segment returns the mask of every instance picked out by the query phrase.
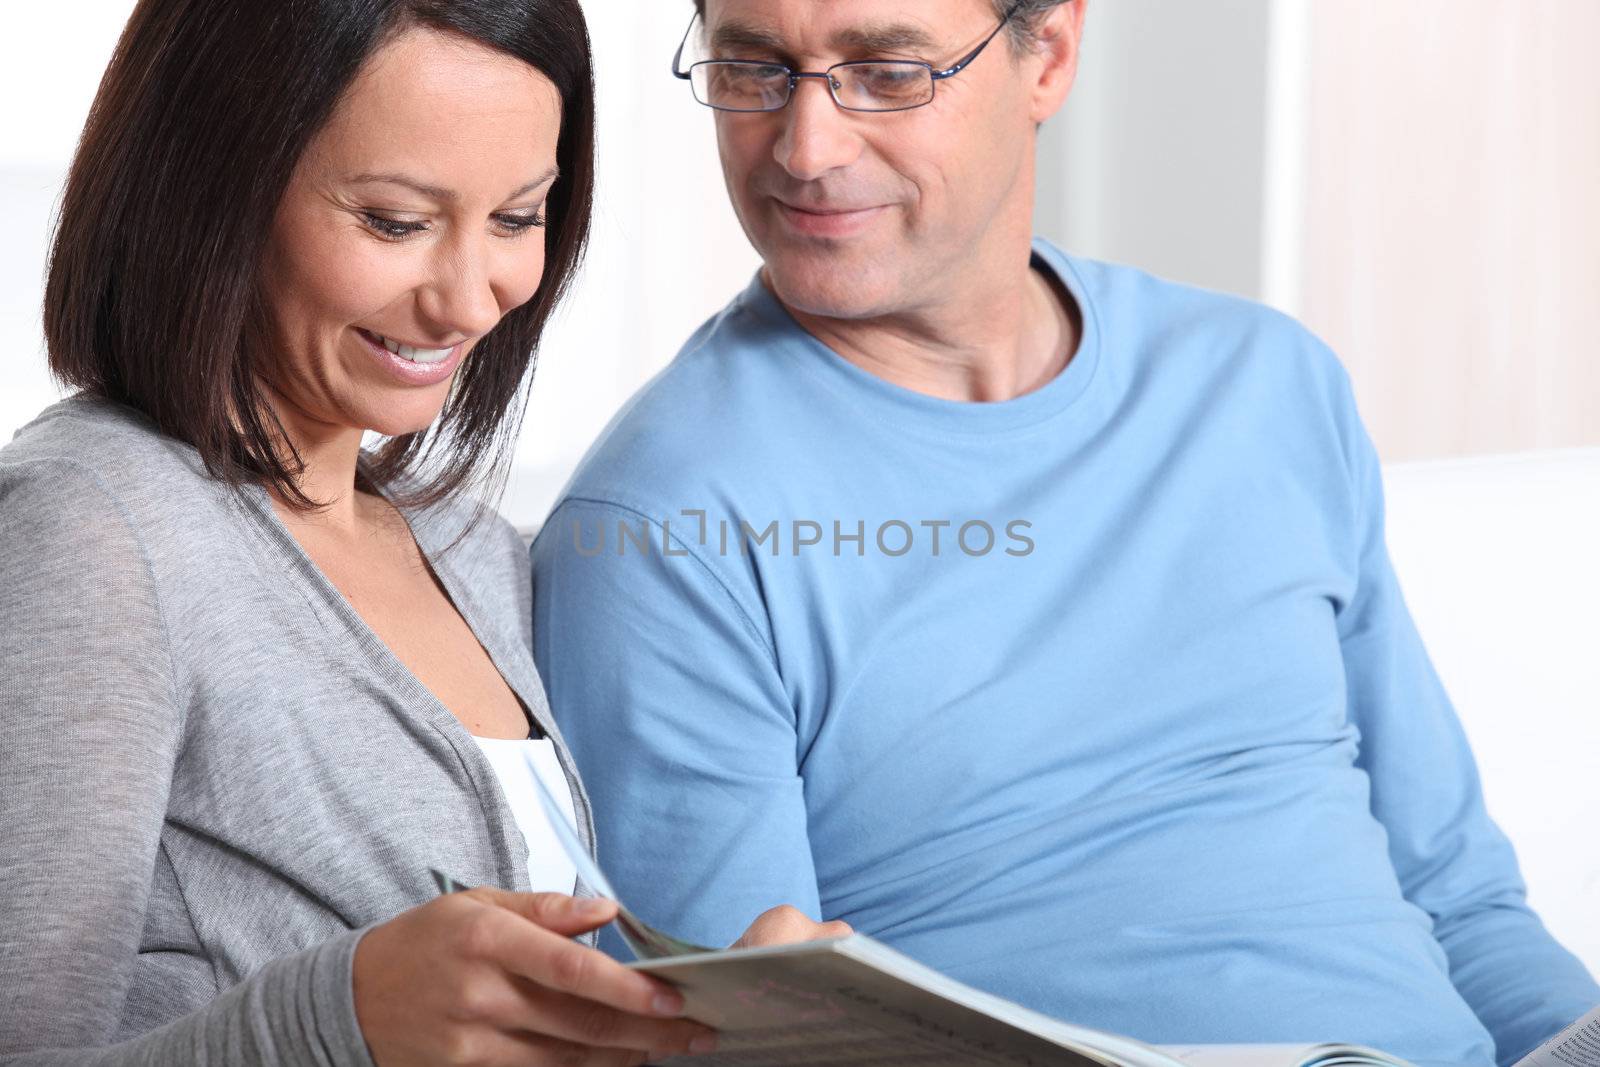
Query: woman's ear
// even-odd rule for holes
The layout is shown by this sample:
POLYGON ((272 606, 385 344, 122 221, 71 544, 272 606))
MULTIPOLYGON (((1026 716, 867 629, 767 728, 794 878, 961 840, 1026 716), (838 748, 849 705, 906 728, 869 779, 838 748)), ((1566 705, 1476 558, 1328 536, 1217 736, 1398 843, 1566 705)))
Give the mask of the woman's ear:
POLYGON ((1067 0, 1050 9, 1036 24, 1032 48, 1037 69, 1037 77, 1032 87, 1032 120, 1039 125, 1054 115, 1064 103, 1074 83, 1088 0, 1067 0))

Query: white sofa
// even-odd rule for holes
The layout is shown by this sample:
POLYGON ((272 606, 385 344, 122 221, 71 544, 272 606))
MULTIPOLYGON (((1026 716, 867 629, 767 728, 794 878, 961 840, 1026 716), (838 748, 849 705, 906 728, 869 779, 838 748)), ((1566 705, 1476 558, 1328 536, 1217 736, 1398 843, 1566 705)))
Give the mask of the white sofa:
POLYGON ((1556 935, 1600 976, 1600 835, 1591 819, 1600 815, 1600 448, 1401 465, 1386 470, 1389 546, 1408 604, 1475 748, 1489 808, 1517 847, 1533 905, 1556 935))
MULTIPOLYGON (((1392 466, 1386 470, 1389 545, 1408 603, 1477 752, 1489 807, 1518 848, 1533 904, 1560 938, 1600 976, 1600 836, 1588 820, 1600 814, 1600 448, 1392 466)), ((514 473, 501 508, 529 537, 559 491, 564 471, 529 468, 514 473)))

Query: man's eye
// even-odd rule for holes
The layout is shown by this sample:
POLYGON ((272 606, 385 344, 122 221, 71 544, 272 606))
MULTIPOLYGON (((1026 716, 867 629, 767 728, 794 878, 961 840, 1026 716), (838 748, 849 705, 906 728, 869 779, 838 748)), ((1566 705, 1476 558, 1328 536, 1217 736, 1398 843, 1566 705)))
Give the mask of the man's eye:
POLYGON ((787 68, 777 65, 737 64, 730 63, 718 73, 733 82, 761 82, 786 78, 787 68))

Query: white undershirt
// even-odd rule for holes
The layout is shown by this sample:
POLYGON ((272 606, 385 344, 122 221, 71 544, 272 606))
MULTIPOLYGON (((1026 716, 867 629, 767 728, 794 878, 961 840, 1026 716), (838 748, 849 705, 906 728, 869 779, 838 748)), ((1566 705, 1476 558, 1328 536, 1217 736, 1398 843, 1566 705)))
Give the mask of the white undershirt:
POLYGON ((570 786, 559 762, 553 743, 550 739, 497 739, 474 736, 495 772, 512 813, 529 849, 527 865, 532 891, 572 894, 576 887, 577 871, 549 824, 524 757, 525 751, 529 754, 541 780, 572 826, 577 826, 570 786))

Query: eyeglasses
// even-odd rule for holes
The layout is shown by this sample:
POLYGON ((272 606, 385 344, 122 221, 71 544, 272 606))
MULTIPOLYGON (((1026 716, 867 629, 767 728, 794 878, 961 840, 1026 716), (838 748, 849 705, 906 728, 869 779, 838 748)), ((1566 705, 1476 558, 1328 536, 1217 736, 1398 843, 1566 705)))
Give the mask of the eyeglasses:
POLYGON ((769 112, 784 109, 802 78, 824 79, 837 105, 843 110, 861 112, 893 112, 922 107, 934 101, 936 83, 959 74, 978 57, 1023 6, 1025 0, 1016 0, 992 33, 982 43, 950 67, 940 70, 925 62, 905 60, 870 60, 839 63, 821 72, 801 72, 776 62, 745 60, 712 60, 693 63, 686 72, 679 66, 695 22, 693 18, 674 56, 672 72, 677 78, 689 81, 696 101, 713 109, 732 112, 769 112))

